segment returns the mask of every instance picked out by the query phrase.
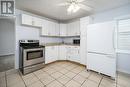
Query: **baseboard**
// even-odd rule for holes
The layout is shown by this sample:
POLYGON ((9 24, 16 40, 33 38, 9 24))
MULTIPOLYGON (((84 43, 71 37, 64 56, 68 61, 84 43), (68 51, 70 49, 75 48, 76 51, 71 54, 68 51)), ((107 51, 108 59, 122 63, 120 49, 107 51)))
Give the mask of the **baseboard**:
POLYGON ((80 63, 68 60, 57 60, 46 64, 44 65, 48 65, 56 62, 69 62, 77 64, 81 66, 82 66, 86 67, 87 66, 80 63))
POLYGON ((130 74, 130 71, 128 71, 121 69, 117 69, 117 72, 125 73, 126 74, 130 74))
POLYGON ((8 54, 4 54, 0 55, 0 57, 2 57, 12 55, 16 55, 14 53, 10 53, 8 54))

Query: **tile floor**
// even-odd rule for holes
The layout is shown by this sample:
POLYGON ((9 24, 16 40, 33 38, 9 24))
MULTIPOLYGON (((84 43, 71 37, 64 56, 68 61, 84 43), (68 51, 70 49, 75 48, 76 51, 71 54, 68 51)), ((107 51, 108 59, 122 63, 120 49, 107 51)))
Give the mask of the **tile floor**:
POLYGON ((112 80, 111 78, 91 71, 86 71, 85 67, 69 62, 56 62, 48 65, 44 68, 29 74, 23 76, 18 70, 9 70, 5 72, 1 72, 0 75, 0 87, 130 87, 130 76, 120 73, 117 74, 117 78, 116 81, 112 80))

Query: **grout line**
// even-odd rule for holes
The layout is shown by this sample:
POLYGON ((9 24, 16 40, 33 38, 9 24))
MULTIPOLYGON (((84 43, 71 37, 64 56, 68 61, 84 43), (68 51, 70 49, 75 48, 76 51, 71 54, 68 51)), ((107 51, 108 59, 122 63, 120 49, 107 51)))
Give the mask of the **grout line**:
POLYGON ((35 75, 39 82, 40 81, 43 85, 44 86, 46 85, 44 84, 43 83, 34 73, 31 74, 34 74, 34 77, 35 75))
POLYGON ((92 73, 90 73, 90 74, 83 83, 82 83, 80 87, 85 83, 85 81, 87 81, 89 77, 90 77, 92 73))
POLYGON ((5 75, 6 87, 7 87, 7 78, 6 73, 5 71, 5 75))
POLYGON ((103 75, 98 85, 98 87, 100 86, 101 82, 102 81, 104 76, 103 75))
POLYGON ((18 70, 20 76, 25 86, 26 87, 28 86, 26 85, 25 82, 22 77, 22 73, 18 70))

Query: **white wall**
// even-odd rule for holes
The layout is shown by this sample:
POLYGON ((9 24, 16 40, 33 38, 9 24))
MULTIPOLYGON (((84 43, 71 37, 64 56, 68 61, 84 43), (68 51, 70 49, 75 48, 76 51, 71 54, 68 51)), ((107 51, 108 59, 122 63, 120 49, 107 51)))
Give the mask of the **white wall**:
MULTIPOLYGON (((105 22, 106 21, 110 21, 117 17, 126 15, 130 15, 130 4, 123 6, 119 8, 117 8, 107 11, 105 11, 101 13, 99 13, 92 15, 94 23, 105 22)), ((118 54, 117 57, 117 67, 118 71, 128 73, 130 74, 130 55, 126 54, 118 54)))
POLYGON ((14 21, 10 19, 0 19, 0 56, 8 55, 13 54, 14 54, 15 46, 15 34, 14 21))
POLYGON ((95 23, 107 21, 110 21, 117 17, 130 14, 130 4, 117 8, 115 8, 111 10, 106 11, 92 15, 90 16, 93 17, 94 24, 95 23))

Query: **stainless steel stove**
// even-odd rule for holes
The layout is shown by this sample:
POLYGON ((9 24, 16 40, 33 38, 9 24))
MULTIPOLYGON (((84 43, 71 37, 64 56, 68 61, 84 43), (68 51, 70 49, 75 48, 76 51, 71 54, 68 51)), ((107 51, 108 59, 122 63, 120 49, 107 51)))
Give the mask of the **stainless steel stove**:
POLYGON ((19 43, 19 48, 20 46, 19 51, 19 68, 22 73, 25 74, 29 73, 44 67, 45 61, 45 48, 44 46, 40 46, 39 44, 39 40, 20 40, 19 43))

